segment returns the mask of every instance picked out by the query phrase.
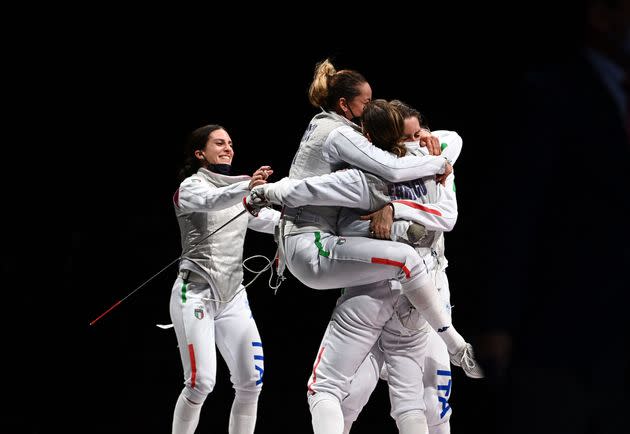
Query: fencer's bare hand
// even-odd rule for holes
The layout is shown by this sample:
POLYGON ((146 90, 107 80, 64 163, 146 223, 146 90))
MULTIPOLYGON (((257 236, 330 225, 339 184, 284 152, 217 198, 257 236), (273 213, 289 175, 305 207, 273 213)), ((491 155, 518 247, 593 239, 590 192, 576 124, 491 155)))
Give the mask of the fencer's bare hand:
POLYGON ((446 178, 453 172, 453 168, 451 164, 447 162, 446 164, 444 173, 440 175, 436 175, 436 180, 444 186, 446 182, 446 178))
POLYGON ((256 186, 265 184, 267 182, 267 178, 273 174, 273 171, 270 166, 262 166, 254 172, 250 181, 249 186, 250 190, 256 186))
POLYGON ((441 148, 439 139, 435 136, 431 134, 428 130, 422 128, 420 135, 420 146, 426 147, 430 155, 441 155, 441 148))
POLYGON ((368 215, 361 216, 360 220, 371 220, 370 227, 370 235, 375 238, 384 239, 390 239, 391 228, 393 221, 393 207, 389 204, 384 207, 368 215))

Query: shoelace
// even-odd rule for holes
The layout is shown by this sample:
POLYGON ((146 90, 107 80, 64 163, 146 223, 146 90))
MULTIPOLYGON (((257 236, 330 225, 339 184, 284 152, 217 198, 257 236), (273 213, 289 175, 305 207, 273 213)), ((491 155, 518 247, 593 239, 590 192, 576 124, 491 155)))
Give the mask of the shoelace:
POLYGON ((461 359, 461 363, 466 365, 469 369, 472 369, 476 367, 476 364, 471 355, 469 355, 469 349, 465 348, 461 359))

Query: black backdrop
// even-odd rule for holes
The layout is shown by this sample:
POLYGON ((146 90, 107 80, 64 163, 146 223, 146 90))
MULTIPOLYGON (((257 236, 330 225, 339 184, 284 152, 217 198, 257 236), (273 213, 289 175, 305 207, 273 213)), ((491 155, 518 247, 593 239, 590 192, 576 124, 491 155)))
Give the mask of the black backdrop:
MULTIPOLYGON (((315 63, 329 56, 337 67, 357 69, 371 82, 375 98, 400 98, 422 111, 433 129, 454 129, 464 138, 463 152, 456 166, 460 215, 456 229, 446 239, 455 322, 463 333, 474 338, 478 331, 478 292, 485 288, 476 280, 484 261, 479 258, 478 233, 493 205, 487 190, 501 177, 492 153, 501 148, 493 134, 508 91, 525 68, 553 56, 576 42, 574 11, 540 9, 540 5, 522 2, 509 10, 503 7, 443 6, 402 14, 406 19, 332 17, 319 27, 263 21, 251 25, 216 14, 199 24, 176 19, 151 22, 150 17, 111 20, 102 25, 83 20, 76 31, 62 37, 56 58, 68 62, 68 68, 58 67, 60 86, 54 88, 55 97, 66 100, 74 109, 65 116, 75 145, 60 173, 76 212, 54 221, 62 236, 54 259, 65 296, 58 294, 50 304, 61 303, 66 309, 57 322, 70 325, 69 331, 38 330, 37 335, 46 357, 26 366, 42 380, 37 390, 38 416, 22 418, 34 434, 69 425, 88 433, 170 432, 172 409, 182 385, 181 367, 174 332, 157 329, 155 323, 169 323, 168 300, 176 266, 170 268, 92 327, 87 323, 179 255, 179 234, 171 203, 186 135, 196 127, 215 122, 227 128, 235 145, 234 172, 251 174, 262 163, 273 166, 276 180, 286 175, 303 130, 316 110, 308 104, 306 94, 315 63)), ((265 347, 265 384, 260 400, 256 433, 306 433, 311 431, 305 388, 320 339, 339 292, 309 290, 291 276, 275 294, 266 285, 266 273, 247 292, 265 347)), ((468 380, 456 369, 454 376, 452 432, 487 432, 495 417, 496 394, 487 382, 468 380)), ((220 360, 216 387, 205 403, 197 432, 226 432, 232 393, 226 366, 220 360)), ((386 386, 381 384, 357 423, 356 432, 397 432, 390 416, 386 386)), ((270 236, 249 232, 244 256, 261 254, 271 258, 276 248, 270 236)), ((37 303, 35 295, 26 300, 37 303)))

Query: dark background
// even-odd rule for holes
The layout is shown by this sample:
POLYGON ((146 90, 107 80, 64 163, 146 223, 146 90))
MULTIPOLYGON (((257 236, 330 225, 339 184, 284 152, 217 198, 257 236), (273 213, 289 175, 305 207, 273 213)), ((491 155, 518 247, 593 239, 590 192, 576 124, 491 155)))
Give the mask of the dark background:
MULTIPOLYGON (((465 141, 456 169, 460 214, 456 229, 446 239, 454 318, 459 330, 475 342, 485 331, 488 267, 486 259, 498 255, 487 247, 486 228, 503 199, 493 193, 508 171, 497 157, 508 144, 502 126, 512 92, 526 70, 564 55, 579 44, 579 7, 550 6, 538 1, 498 6, 446 4, 409 10, 368 11, 369 19, 353 14, 321 16, 318 24, 289 20, 252 20, 260 10, 250 10, 246 21, 237 16, 190 11, 186 16, 117 15, 108 20, 96 13, 39 39, 38 50, 52 73, 37 76, 59 104, 45 105, 39 112, 62 117, 69 146, 55 150, 64 162, 54 171, 60 181, 48 224, 54 227, 54 251, 51 255, 53 291, 29 293, 25 299, 52 319, 35 327, 22 367, 33 381, 25 388, 21 375, 12 376, 19 390, 28 390, 18 406, 20 432, 44 433, 66 428, 95 433, 170 433, 173 406, 182 387, 182 371, 173 331, 156 328, 155 323, 169 323, 168 302, 176 270, 175 264, 93 326, 87 324, 179 255, 179 233, 171 202, 187 133, 210 122, 224 125, 235 144, 234 172, 250 174, 263 163, 274 167, 274 180, 286 175, 301 135, 316 110, 308 104, 307 93, 315 63, 329 56, 338 69, 349 68, 361 71, 372 85, 374 98, 402 99, 422 111, 432 129, 456 129, 465 141)), ((309 433, 311 428, 305 387, 320 340, 340 291, 318 291, 307 288, 290 275, 276 294, 265 285, 269 274, 262 275, 247 291, 265 348, 265 384, 259 403, 257 433, 309 433)), ((503 416, 501 379, 470 380, 455 368, 452 427, 454 433, 503 432, 495 426, 503 416)), ((215 390, 206 400, 197 432, 226 432, 233 393, 225 365, 220 361, 215 390)), ((380 384, 352 432, 398 432, 390 416, 386 384, 380 384)), ((244 257, 259 254, 272 257, 276 248, 271 236, 249 232, 244 257)), ((12 258, 5 271, 20 260, 12 258)))

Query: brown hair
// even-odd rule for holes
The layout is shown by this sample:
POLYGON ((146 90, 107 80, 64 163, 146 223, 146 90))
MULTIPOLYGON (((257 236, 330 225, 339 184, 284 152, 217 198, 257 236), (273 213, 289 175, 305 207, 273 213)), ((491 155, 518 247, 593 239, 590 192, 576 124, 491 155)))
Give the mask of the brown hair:
POLYGON ((421 126, 424 126, 425 121, 423 117, 420 112, 409 105, 408 104, 396 99, 395 99, 390 101, 390 102, 402 115, 404 119, 407 119, 413 117, 417 118, 421 126))
POLYGON ((339 99, 344 98, 349 101, 356 97, 360 94, 359 87, 368 81, 357 71, 345 69, 338 72, 328 58, 316 64, 313 80, 309 88, 308 94, 310 103, 316 107, 321 107, 327 110, 337 111, 337 106, 339 99))
POLYGON ((404 118, 400 111, 392 104, 383 99, 376 99, 367 104, 362 115, 362 122, 364 133, 369 136, 372 144, 384 150, 391 152, 400 157, 406 155, 406 148, 401 142, 404 135, 404 118))
POLYGON ((178 176, 179 180, 182 181, 189 176, 197 172, 202 163, 193 154, 197 150, 204 150, 211 134, 215 131, 225 129, 221 126, 216 124, 211 124, 195 129, 189 136, 186 145, 186 151, 184 163, 179 171, 178 176))

